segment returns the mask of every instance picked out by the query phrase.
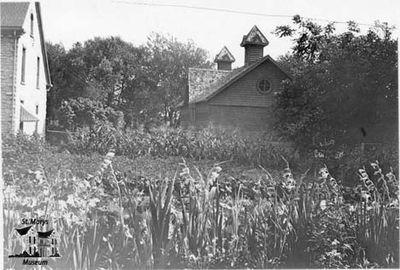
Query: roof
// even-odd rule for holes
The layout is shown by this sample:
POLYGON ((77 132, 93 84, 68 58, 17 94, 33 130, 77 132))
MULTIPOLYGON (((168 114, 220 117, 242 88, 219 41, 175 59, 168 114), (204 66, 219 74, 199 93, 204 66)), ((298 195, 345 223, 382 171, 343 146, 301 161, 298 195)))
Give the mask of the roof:
POLYGON ((255 24, 253 27, 247 35, 243 36, 243 39, 240 45, 243 47, 247 45, 255 45, 266 46, 270 43, 269 42, 255 24))
POLYGON ((268 61, 275 65, 279 70, 285 74, 288 78, 292 79, 292 76, 286 72, 268 55, 267 55, 251 65, 247 65, 230 71, 224 70, 205 69, 189 68, 189 104, 192 104, 207 101, 250 72, 263 63, 268 61))
POLYGON ((38 232, 38 237, 43 238, 47 238, 52 234, 53 230, 49 230, 51 231, 43 232, 38 232))
POLYGON ((23 122, 34 122, 39 121, 39 118, 30 112, 21 104, 20 107, 20 121, 23 122))
POLYGON ((2 2, 0 3, 1 15, 1 28, 22 28, 29 6, 30 2, 2 2))
POLYGON ((16 229, 17 232, 22 236, 26 234, 27 234, 27 233, 32 227, 33 226, 28 226, 20 229, 16 229))
POLYGON ((214 62, 227 62, 231 63, 235 61, 235 59, 231 53, 225 45, 221 50, 216 56, 214 62))
MULTIPOLYGON (((1 18, 1 30, 22 30, 18 33, 22 33, 23 25, 29 8, 30 2, 0 2, 1 18)), ((45 79, 46 77, 47 88, 51 87, 51 81, 46 49, 45 44, 45 40, 43 30, 41 14, 40 3, 35 1, 35 7, 41 43, 42 56, 45 72, 45 79)))
POLYGON ((195 68, 190 68, 188 78, 189 76, 189 104, 196 103, 203 101, 213 91, 221 86, 226 82, 230 80, 240 69, 230 70, 201 69, 195 68))

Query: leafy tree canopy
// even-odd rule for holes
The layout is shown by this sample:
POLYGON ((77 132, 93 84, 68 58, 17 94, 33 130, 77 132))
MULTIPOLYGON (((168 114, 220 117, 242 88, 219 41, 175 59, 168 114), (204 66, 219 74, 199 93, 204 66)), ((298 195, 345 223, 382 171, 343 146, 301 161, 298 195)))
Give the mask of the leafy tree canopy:
POLYGON ((294 45, 291 54, 281 57, 280 63, 290 71, 294 78, 291 82, 286 82, 283 90, 279 95, 276 110, 277 128, 286 137, 295 141, 300 145, 306 147, 326 141, 334 140, 345 143, 372 142, 380 142, 390 139, 397 140, 397 121, 398 87, 397 41, 391 37, 393 28, 384 23, 377 23, 365 34, 361 34, 359 27, 353 22, 349 22, 347 29, 344 33, 336 34, 334 24, 322 26, 308 20, 304 20, 296 15, 293 19, 293 25, 280 26, 276 28, 276 34, 281 37, 293 37, 294 45))
MULTIPOLYGON (((207 52, 199 48, 192 42, 183 43, 171 37, 163 36, 159 34, 152 34, 149 38, 147 44, 137 47, 117 37, 95 38, 82 43, 77 43, 68 51, 60 44, 47 43, 51 75, 53 79, 54 86, 48 95, 48 118, 60 120, 65 124, 59 108, 64 101, 80 97, 89 98, 115 110, 123 113, 126 126, 135 126, 143 123, 164 121, 174 125, 178 123, 179 116, 175 108, 183 99, 187 81, 187 72, 189 67, 196 66, 210 67, 211 63, 207 59, 207 52)), ((88 106, 92 103, 84 103, 88 106)), ((77 104, 82 102, 77 100, 77 104)))

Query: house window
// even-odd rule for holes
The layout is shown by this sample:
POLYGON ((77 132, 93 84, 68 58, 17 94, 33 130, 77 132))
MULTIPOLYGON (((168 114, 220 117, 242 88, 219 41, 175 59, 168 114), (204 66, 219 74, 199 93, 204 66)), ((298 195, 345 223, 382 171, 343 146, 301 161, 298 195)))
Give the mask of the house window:
POLYGON ((39 113, 39 105, 36 105, 35 111, 38 116, 39 113))
POLYGON ((29 236, 29 244, 31 244, 31 236, 29 236))
POLYGON ((21 121, 19 127, 19 129, 22 133, 24 129, 24 125, 22 121, 21 121))
POLYGON ((30 19, 30 36, 33 37, 33 27, 34 29, 33 24, 34 18, 33 14, 31 14, 30 19))
POLYGON ((258 80, 257 87, 258 91, 262 94, 265 94, 270 92, 271 90, 271 84, 268 80, 264 79, 263 79, 259 81, 258 80))
POLYGON ((40 57, 37 57, 37 66, 36 81, 36 88, 39 89, 39 85, 40 73, 40 57))
POLYGON ((21 73, 21 83, 25 84, 25 73, 26 57, 26 48, 23 48, 22 53, 22 58, 21 73))

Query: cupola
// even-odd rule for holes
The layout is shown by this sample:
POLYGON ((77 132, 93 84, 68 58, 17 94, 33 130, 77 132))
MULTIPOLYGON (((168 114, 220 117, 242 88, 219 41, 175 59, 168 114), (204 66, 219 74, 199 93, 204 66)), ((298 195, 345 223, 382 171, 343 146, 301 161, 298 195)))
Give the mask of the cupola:
POLYGON ((216 55, 214 62, 217 63, 217 69, 220 70, 231 70, 232 68, 232 64, 235 60, 235 59, 231 53, 225 45, 220 52, 216 55))
POLYGON ((263 57, 263 48, 269 44, 269 42, 255 24, 253 27, 247 35, 243 36, 242 42, 241 42, 240 46, 245 48, 245 65, 248 65, 258 61, 259 60, 263 57))

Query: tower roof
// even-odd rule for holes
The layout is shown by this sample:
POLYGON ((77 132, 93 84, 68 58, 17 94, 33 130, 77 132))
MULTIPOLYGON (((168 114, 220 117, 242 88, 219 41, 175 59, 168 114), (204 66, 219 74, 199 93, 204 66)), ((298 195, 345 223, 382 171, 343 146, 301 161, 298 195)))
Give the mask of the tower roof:
POLYGON ((38 237, 41 238, 47 238, 52 234, 53 230, 50 230, 46 232, 38 232, 38 237))
POLYGON ((22 236, 26 234, 27 234, 27 233, 31 228, 33 226, 28 226, 20 229, 16 229, 17 232, 22 236))
POLYGON ((243 39, 240 45, 243 47, 247 45, 255 45, 266 46, 270 43, 269 42, 256 25, 254 25, 248 34, 243 36, 243 39))
POLYGON ((227 62, 231 63, 235 61, 235 59, 234 57, 225 45, 221 50, 216 56, 214 62, 227 62))

